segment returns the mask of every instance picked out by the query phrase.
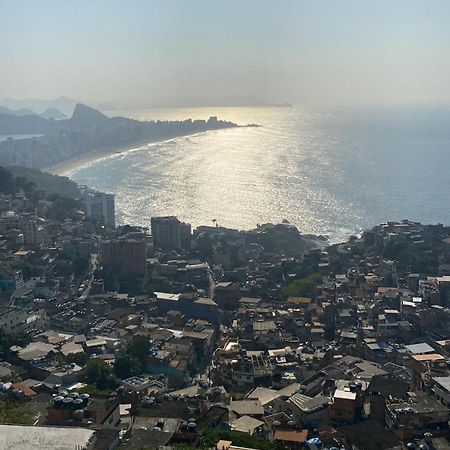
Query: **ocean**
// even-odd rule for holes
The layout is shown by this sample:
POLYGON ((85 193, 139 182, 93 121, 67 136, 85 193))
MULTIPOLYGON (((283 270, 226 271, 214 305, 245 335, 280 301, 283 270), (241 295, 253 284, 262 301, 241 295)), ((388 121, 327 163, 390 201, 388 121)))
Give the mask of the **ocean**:
POLYGON ((297 226, 302 233, 328 235, 331 242, 339 242, 379 223, 406 218, 424 223, 450 223, 450 110, 442 108, 408 108, 345 109, 329 111, 312 111, 300 107, 272 108, 208 108, 174 108, 127 112, 119 114, 143 120, 155 119, 168 120, 215 116, 241 124, 253 123, 260 124, 260 128, 241 128, 213 131, 152 144, 104 158, 73 170, 67 175, 77 182, 105 192, 116 193, 117 223, 149 226, 151 216, 175 215, 193 225, 212 224, 214 218, 220 226, 242 229, 254 228, 258 224, 286 220, 297 226))

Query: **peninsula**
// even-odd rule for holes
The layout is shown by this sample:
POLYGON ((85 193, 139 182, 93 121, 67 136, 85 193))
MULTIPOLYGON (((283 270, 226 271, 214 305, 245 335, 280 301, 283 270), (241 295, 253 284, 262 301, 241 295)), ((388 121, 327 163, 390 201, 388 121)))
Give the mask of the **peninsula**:
POLYGON ((239 127, 235 123, 219 120, 215 117, 211 117, 207 120, 196 120, 188 119, 180 121, 140 121, 122 117, 109 117, 99 111, 82 104, 77 104, 72 115, 69 119, 60 120, 48 119, 33 114, 20 116, 6 113, 0 113, 0 135, 33 135, 33 137, 22 139, 16 139, 12 137, 0 142, 0 164, 7 165, 16 165, 35 168, 48 168, 68 161, 77 162, 84 162, 100 157, 150 143, 212 130, 239 127))

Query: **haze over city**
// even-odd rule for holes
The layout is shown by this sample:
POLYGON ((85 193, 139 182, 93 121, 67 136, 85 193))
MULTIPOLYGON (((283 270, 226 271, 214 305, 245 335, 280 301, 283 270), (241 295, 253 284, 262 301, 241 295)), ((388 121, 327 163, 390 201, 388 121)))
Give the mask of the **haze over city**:
POLYGON ((0 0, 0 450, 378 450, 450 450, 450 0, 0 0))
POLYGON ((53 98, 65 96, 92 104, 108 103, 115 106, 135 107, 256 103, 260 100, 308 105, 386 104, 391 105, 420 104, 442 104, 450 101, 450 5, 448 1, 430 0, 368 1, 364 0, 328 1, 267 0, 231 1, 119 1, 111 0, 62 2, 54 0, 27 1, 1 0, 0 5, 0 97, 25 98, 53 98))

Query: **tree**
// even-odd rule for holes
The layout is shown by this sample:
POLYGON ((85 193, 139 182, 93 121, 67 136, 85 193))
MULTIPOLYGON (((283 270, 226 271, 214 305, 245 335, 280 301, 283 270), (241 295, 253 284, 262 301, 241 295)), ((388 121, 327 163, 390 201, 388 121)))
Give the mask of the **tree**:
POLYGON ((82 366, 86 365, 87 361, 89 360, 89 356, 85 353, 83 352, 79 352, 81 353, 75 353, 68 355, 67 360, 70 363, 74 363, 82 367, 82 366))
POLYGON ((114 374, 112 367, 103 361, 96 358, 94 358, 89 360, 86 366, 85 374, 84 378, 87 383, 102 391, 113 390, 117 388, 119 384, 119 381, 114 374))
POLYGON ((26 194, 32 194, 36 186, 34 182, 30 181, 23 177, 15 177, 14 181, 16 186, 16 190, 22 189, 26 194))
POLYGON ((137 335, 133 337, 126 350, 123 356, 117 358, 114 367, 115 372, 118 377, 122 379, 141 374, 144 372, 147 365, 147 360, 150 348, 150 341, 146 337, 137 335))
POLYGON ((11 172, 5 168, 0 166, 0 192, 7 194, 15 193, 16 192, 16 188, 13 176, 11 172))
POLYGON ((149 353, 150 347, 150 342, 147 337, 136 335, 138 336, 133 336, 132 340, 128 346, 126 353, 139 361, 144 368, 147 362, 147 358, 149 353))
POLYGON ((6 333, 0 329, 0 360, 4 360, 6 361, 10 360, 12 356, 12 352, 10 351, 10 347, 16 345, 22 347, 24 347, 30 343, 31 339, 27 334, 21 333, 6 333))
POLYGON ((72 216, 75 211, 82 209, 82 205, 79 201, 58 195, 59 194, 54 194, 48 197, 52 203, 48 210, 47 214, 50 219, 54 219, 62 222, 67 218, 72 216))
POLYGON ((125 354, 125 355, 117 358, 114 365, 115 375, 121 379, 125 379, 134 376, 141 375, 143 371, 142 363, 136 358, 134 356, 125 354))
POLYGON ((62 259, 57 259, 55 262, 54 267, 55 275, 58 276, 68 276, 72 274, 73 272, 72 264, 70 260, 62 259))

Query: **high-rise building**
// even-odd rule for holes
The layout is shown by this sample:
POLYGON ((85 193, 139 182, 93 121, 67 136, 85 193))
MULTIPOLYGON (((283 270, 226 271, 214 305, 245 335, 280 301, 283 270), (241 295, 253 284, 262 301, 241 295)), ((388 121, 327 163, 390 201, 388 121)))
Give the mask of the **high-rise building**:
POLYGON ((82 200, 86 208, 87 215, 92 218, 102 220, 104 224, 115 229, 115 196, 112 194, 101 193, 86 189, 83 193, 83 196, 82 200))
POLYGON ((146 276, 146 245, 145 240, 141 240, 122 238, 110 240, 104 241, 101 245, 100 259, 101 263, 104 267, 115 267, 119 269, 122 274, 125 274, 137 276, 146 276))
POLYGON ((180 222, 176 216, 165 216, 163 217, 153 217, 151 220, 151 231, 153 239, 153 243, 156 248, 167 250, 178 250, 182 248, 189 248, 191 233, 191 226, 186 223, 180 222))

